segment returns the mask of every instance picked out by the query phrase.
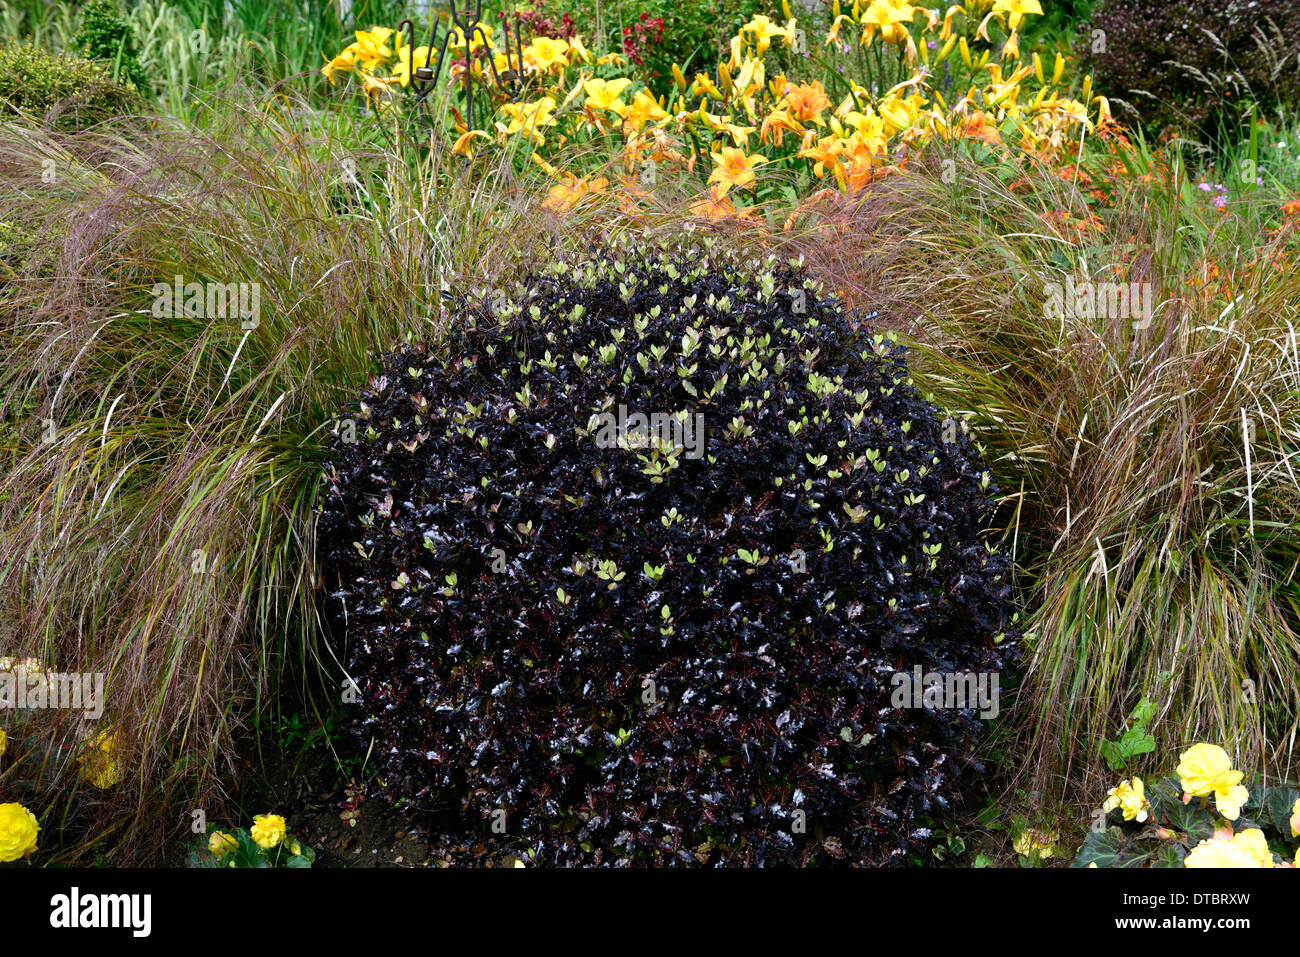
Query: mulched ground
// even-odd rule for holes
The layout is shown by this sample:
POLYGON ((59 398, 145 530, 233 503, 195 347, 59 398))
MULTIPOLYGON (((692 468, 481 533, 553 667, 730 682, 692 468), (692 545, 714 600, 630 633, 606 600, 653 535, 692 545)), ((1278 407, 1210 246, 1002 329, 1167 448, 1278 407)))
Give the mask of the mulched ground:
POLYGON ((408 813, 381 800, 366 800, 363 787, 343 773, 329 754, 313 751, 292 759, 271 762, 254 772, 241 802, 251 814, 272 811, 284 815, 288 831, 317 852, 316 867, 368 868, 373 867, 514 867, 514 859, 509 849, 485 834, 464 834, 464 829, 434 815, 408 813))

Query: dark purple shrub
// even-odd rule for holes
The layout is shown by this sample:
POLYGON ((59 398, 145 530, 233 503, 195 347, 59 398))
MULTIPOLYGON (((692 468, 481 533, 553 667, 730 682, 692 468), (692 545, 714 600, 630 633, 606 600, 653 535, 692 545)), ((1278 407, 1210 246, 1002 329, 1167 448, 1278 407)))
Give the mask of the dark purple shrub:
POLYGON ((561 262, 513 293, 463 306, 464 329, 447 344, 398 351, 336 430, 318 542, 352 674, 360 688, 360 729, 373 741, 387 792, 426 807, 449 801, 480 822, 502 811, 516 846, 541 863, 654 863, 801 864, 816 861, 901 861, 925 842, 919 816, 941 814, 970 770, 982 724, 974 708, 899 708, 892 705, 895 672, 1000 673, 1015 652, 1006 557, 985 540, 993 492, 960 423, 940 419, 911 383, 902 353, 887 337, 861 334, 805 274, 772 261, 745 269, 707 242, 673 250, 605 249, 586 261, 561 262))
POLYGON ((1076 39, 1087 68, 1094 73, 1096 89, 1112 99, 1118 119, 1145 124, 1154 133, 1165 127, 1215 137, 1225 129, 1235 134, 1253 102, 1267 110, 1284 103, 1294 103, 1300 90, 1300 5, 1293 0, 1228 0, 1219 4, 1198 0, 1105 0, 1076 39))

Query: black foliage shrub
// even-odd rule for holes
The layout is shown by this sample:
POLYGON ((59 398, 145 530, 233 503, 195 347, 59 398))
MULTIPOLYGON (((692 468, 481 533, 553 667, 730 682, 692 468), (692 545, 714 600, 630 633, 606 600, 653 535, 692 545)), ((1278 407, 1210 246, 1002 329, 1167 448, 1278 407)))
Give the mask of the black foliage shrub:
POLYGON ((482 823, 500 811, 515 845, 541 863, 658 863, 800 864, 818 861, 900 861, 924 844, 923 816, 943 814, 973 759, 983 725, 974 708, 894 708, 894 673, 1000 672, 1015 662, 1007 558, 985 538, 994 492, 960 423, 941 420, 912 384, 902 352, 888 337, 857 333, 838 303, 798 270, 770 261, 745 269, 707 242, 653 252, 610 246, 586 261, 561 262, 515 291, 464 304, 465 328, 447 344, 399 350, 333 431, 318 546, 361 701, 359 727, 375 744, 387 792, 427 808, 448 800, 482 823))
POLYGON ((1266 110, 1294 102, 1300 92, 1300 5, 1293 0, 1228 0, 1219 4, 1198 0, 1104 0, 1080 34, 1078 44, 1083 51, 1085 66, 1094 73, 1098 91, 1112 98, 1119 119, 1145 125, 1153 134, 1167 128, 1216 140, 1224 132, 1237 136, 1243 115, 1254 103, 1266 110))

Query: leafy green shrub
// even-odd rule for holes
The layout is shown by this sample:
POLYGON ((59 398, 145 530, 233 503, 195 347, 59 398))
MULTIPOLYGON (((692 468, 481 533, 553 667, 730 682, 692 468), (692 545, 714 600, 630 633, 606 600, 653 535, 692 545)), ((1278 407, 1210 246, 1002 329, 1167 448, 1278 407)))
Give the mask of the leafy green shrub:
POLYGON ((538 863, 801 864, 838 858, 898 862, 929 838, 917 816, 942 813, 971 769, 982 726, 970 697, 933 709, 899 695, 914 674, 995 679, 1015 658, 1007 557, 984 538, 995 494, 962 425, 941 419, 911 384, 902 350, 887 336, 858 334, 839 304, 802 273, 770 259, 755 272, 707 244, 650 252, 624 244, 558 263, 518 288, 465 303, 449 346, 400 349, 334 429, 318 546, 360 704, 359 730, 374 742, 388 794, 425 807, 450 801, 472 819, 505 825, 538 863))
POLYGON ((0 46, 0 102, 9 109, 31 115, 58 129, 84 128, 132 111, 139 107, 139 97, 135 91, 112 80, 109 68, 103 64, 79 58, 55 54, 35 46, 0 46))
POLYGON ((1300 863, 1300 789, 1287 785, 1242 784, 1244 773, 1232 769, 1228 754, 1219 746, 1201 743, 1182 753, 1177 771, 1148 790, 1138 776, 1121 782, 1094 813, 1092 830, 1073 862, 1072 867, 1228 867, 1267 868, 1300 863))
POLYGON ((130 23, 120 15, 116 0, 91 0, 82 12, 82 30, 74 41, 88 58, 109 62, 112 76, 134 86, 141 91, 149 90, 148 77, 138 59, 139 53, 130 23))
POLYGON ((1239 130, 1242 114, 1254 102, 1265 108, 1295 101, 1300 89, 1300 6, 1289 0, 1236 0, 1212 5, 1194 0, 1108 0, 1093 14, 1081 37, 1086 67, 1095 73, 1099 90, 1112 99, 1118 116, 1145 123, 1154 131, 1166 126, 1216 136, 1222 128, 1239 130))

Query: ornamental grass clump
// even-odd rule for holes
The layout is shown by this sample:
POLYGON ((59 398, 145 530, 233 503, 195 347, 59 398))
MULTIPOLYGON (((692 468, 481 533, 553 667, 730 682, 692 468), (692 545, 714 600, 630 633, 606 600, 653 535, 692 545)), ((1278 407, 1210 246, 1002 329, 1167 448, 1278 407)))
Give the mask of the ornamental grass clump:
POLYGON ((649 251, 614 242, 593 254, 567 257, 515 288, 467 298, 454 325, 457 334, 438 350, 410 344, 388 357, 384 370, 334 426, 317 541, 350 678, 357 685, 357 723, 381 764, 380 778, 391 797, 443 808, 449 804, 537 864, 804 864, 830 861, 900 862, 925 843, 923 816, 942 815, 972 770, 984 716, 992 716, 997 694, 998 676, 1015 663, 1015 616, 1009 602, 1008 559, 987 537, 994 492, 977 450, 961 422, 947 420, 912 385, 902 351, 891 338, 858 330, 835 297, 823 296, 816 281, 773 259, 745 267, 706 240, 649 251), (955 686, 993 688, 994 706, 978 712, 971 695, 955 686))

